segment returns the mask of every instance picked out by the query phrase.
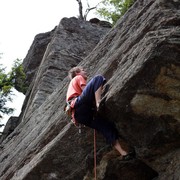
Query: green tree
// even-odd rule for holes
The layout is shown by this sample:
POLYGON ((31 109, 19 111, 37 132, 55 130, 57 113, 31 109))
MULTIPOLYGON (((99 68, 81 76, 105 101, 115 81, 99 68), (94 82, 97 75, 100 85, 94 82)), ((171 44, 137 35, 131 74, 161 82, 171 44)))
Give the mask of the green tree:
POLYGON ((125 13, 135 1, 136 0, 103 0, 100 5, 98 9, 97 7, 97 14, 98 14, 105 19, 109 21, 114 25, 120 17, 124 15, 125 13))
POLYGON ((23 69, 22 62, 22 61, 18 59, 17 58, 14 62, 13 66, 10 73, 9 73, 10 75, 9 80, 10 78, 11 85, 18 91, 23 93, 24 94, 25 94, 27 90, 27 86, 25 84, 26 76, 23 69))
POLYGON ((25 85, 25 73, 24 73, 21 60, 17 59, 18 60, 15 60, 10 72, 9 73, 5 73, 5 68, 2 67, 2 65, 0 65, 0 117, 1 119, 4 114, 9 114, 13 112, 14 110, 15 109, 6 106, 6 104, 8 101, 12 101, 12 96, 13 96, 12 92, 12 88, 15 88, 16 90, 25 94, 27 88, 25 85))
POLYGON ((2 65, 0 65, 0 118, 2 118, 2 115, 5 114, 9 114, 13 112, 13 109, 6 106, 6 104, 8 101, 12 101, 11 95, 12 96, 11 90, 12 86, 8 75, 5 72, 5 68, 2 67, 2 65))

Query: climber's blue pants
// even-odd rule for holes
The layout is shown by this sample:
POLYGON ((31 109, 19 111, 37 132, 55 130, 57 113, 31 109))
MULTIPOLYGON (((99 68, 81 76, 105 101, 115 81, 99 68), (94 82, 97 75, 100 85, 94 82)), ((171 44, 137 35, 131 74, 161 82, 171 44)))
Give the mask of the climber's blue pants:
POLYGON ((107 141, 107 143, 108 143, 112 144, 114 141, 118 139, 118 133, 113 123, 110 122, 106 120, 105 119, 94 115, 95 113, 94 108, 96 107, 95 104, 95 93, 99 88, 99 87, 104 85, 106 81, 104 77, 100 75, 98 75, 91 79, 91 81, 87 84, 82 93, 82 95, 77 98, 75 105, 75 118, 78 123, 83 124, 91 128, 95 129, 99 132, 103 134, 107 141))

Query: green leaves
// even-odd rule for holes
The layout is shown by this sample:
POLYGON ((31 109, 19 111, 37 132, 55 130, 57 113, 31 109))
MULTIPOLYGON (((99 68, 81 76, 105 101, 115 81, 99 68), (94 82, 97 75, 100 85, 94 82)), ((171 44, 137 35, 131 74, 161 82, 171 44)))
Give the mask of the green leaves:
POLYGON ((6 96, 9 92, 10 94, 10 89, 12 88, 12 84, 10 78, 9 79, 9 74, 6 74, 5 72, 5 68, 2 68, 2 65, 0 65, 0 90, 2 94, 6 96))
POLYGON ((6 106, 6 104, 8 101, 12 101, 12 96, 13 96, 12 92, 12 88, 15 88, 16 90, 25 94, 27 89, 25 82, 26 77, 24 72, 23 69, 21 60, 17 59, 18 60, 15 60, 10 72, 9 73, 5 73, 5 68, 2 67, 2 65, 0 65, 0 118, 2 118, 2 115, 5 114, 9 114, 13 112, 15 110, 11 108, 6 106))
POLYGON ((120 17, 124 15, 125 13, 129 8, 135 1, 136 0, 103 0, 100 8, 97 9, 97 13, 104 18, 109 21, 114 25, 120 17))
POLYGON ((27 89, 26 84, 25 86, 25 81, 26 77, 24 72, 21 60, 17 59, 14 63, 14 64, 10 73, 10 80, 12 84, 13 87, 18 91, 23 93, 24 94, 26 93, 27 89))

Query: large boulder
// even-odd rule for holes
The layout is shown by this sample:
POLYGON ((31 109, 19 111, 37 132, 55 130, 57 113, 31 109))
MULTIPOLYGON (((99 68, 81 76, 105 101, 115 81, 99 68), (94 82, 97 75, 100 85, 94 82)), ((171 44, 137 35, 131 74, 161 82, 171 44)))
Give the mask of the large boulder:
MULTIPOLYGON (((28 104, 21 123, 9 137, 10 140, 4 140, 2 146, 0 158, 0 178, 3 180, 13 179, 20 180, 37 180, 41 179, 45 180, 56 179, 73 180, 80 179, 88 180, 94 178, 93 169, 93 130, 86 127, 81 128, 81 134, 65 115, 63 109, 67 88, 69 81, 66 76, 69 69, 78 63, 88 70, 90 78, 96 74, 103 74, 107 80, 103 97, 100 108, 101 115, 104 116, 115 123, 119 132, 124 148, 134 147, 137 157, 131 161, 125 162, 121 161, 119 156, 114 149, 106 144, 104 139, 101 134, 97 134, 96 138, 97 142, 97 178, 102 180, 117 179, 149 180, 155 178, 161 180, 168 179, 178 179, 180 176, 180 169, 179 165, 180 159, 180 95, 179 91, 180 83, 180 29, 179 25, 180 19, 180 2, 173 0, 137 0, 136 2, 99 43, 96 47, 86 54, 81 61, 75 56, 69 58, 66 66, 60 60, 60 56, 66 57, 69 47, 72 43, 71 38, 75 36, 72 29, 68 31, 67 41, 71 43, 66 43, 67 47, 54 53, 56 49, 60 48, 66 41, 57 44, 55 39, 49 44, 36 76, 32 84, 31 95, 28 99, 28 104), (50 82, 43 86, 48 81, 43 81, 44 72, 49 72, 48 69, 50 63, 54 63, 52 67, 62 63, 62 72, 65 76, 58 83, 50 82), (44 95, 42 87, 55 87, 52 92, 47 88, 48 93, 44 95), (51 54, 54 58, 48 60, 51 54), (41 100, 37 97, 46 97, 41 100)), ((48 77, 55 78, 57 74, 53 71, 48 77)), ((72 24, 78 21, 76 18, 70 19, 72 24)))

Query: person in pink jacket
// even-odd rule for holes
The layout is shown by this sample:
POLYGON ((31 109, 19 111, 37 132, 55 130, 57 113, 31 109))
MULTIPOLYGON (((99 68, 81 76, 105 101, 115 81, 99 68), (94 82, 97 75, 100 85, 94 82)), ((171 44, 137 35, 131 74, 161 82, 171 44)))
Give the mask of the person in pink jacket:
POLYGON ((71 80, 67 91, 66 101, 71 103, 72 113, 72 118, 75 124, 78 123, 78 124, 82 124, 91 128, 95 129, 99 132, 102 133, 108 143, 114 146, 117 151, 119 152, 122 157, 122 160, 129 160, 133 158, 133 157, 132 153, 129 153, 124 150, 121 146, 118 139, 119 137, 118 132, 113 123, 106 120, 101 117, 97 116, 94 116, 95 112, 94 111, 99 109, 103 87, 106 82, 106 79, 101 75, 97 75, 94 77, 86 84, 87 78, 87 74, 82 67, 73 67, 69 72, 69 76, 71 80))

